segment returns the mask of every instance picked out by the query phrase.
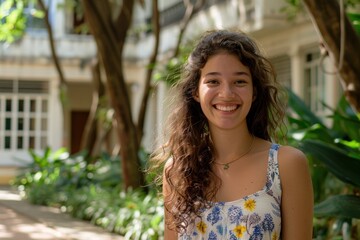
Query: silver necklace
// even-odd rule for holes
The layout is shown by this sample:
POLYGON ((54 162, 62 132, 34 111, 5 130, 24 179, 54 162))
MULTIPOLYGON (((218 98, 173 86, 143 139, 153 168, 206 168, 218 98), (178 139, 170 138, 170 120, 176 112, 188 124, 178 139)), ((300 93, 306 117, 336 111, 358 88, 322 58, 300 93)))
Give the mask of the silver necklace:
POLYGON ((230 164, 237 161, 243 157, 251 151, 254 141, 255 137, 253 135, 252 137, 252 141, 250 146, 248 150, 240 156, 233 160, 229 162, 225 163, 221 163, 214 161, 214 163, 219 165, 223 166, 223 169, 226 170, 230 168, 230 164))

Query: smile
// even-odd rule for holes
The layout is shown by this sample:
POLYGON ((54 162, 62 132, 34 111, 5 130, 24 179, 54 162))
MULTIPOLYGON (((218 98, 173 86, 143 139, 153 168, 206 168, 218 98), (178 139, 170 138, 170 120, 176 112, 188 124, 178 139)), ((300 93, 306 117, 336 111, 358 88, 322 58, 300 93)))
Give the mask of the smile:
POLYGON ((214 105, 214 107, 218 110, 226 112, 230 112, 236 110, 238 107, 238 105, 214 105))

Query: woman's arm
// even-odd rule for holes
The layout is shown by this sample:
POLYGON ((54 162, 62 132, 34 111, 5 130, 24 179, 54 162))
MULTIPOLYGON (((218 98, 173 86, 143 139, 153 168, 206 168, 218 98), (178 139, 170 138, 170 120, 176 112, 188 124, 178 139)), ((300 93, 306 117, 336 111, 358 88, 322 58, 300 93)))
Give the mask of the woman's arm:
POLYGON ((173 230, 169 229, 166 223, 168 219, 167 214, 168 216, 168 212, 165 209, 165 223, 164 230, 165 228, 164 235, 164 240, 176 240, 178 239, 177 235, 178 236, 177 232, 173 230))
POLYGON ((302 152, 294 148, 288 146, 280 147, 278 158, 282 190, 282 200, 281 204, 282 212, 282 240, 312 240, 313 222, 313 193, 312 184, 306 157, 302 152))
POLYGON ((165 166, 165 169, 163 175, 163 188, 162 188, 164 200, 164 214, 165 218, 164 234, 164 240, 177 240, 177 232, 173 230, 168 228, 169 216, 170 213, 166 210, 168 209, 172 209, 171 201, 169 200, 170 194, 170 187, 167 180, 165 176, 165 171, 168 167, 168 162, 165 166))

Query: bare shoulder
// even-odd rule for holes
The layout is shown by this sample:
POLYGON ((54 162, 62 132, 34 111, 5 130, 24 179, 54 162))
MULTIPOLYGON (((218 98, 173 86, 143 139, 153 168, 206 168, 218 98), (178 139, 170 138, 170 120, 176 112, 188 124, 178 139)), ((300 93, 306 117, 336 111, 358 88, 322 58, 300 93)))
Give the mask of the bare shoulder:
POLYGON ((281 165, 286 166, 291 168, 294 167, 298 167, 302 165, 306 165, 307 167, 307 159, 305 154, 300 150, 296 148, 289 146, 282 146, 279 148, 278 157, 279 165, 281 165))
POLYGON ((287 146, 280 146, 278 154, 278 159, 281 183, 282 191, 282 200, 281 204, 282 214, 282 239, 302 239, 312 239, 312 228, 313 206, 313 194, 311 177, 307 159, 303 152, 293 147, 287 146))
POLYGON ((298 192, 302 191, 304 195, 309 195, 311 198, 312 187, 310 171, 307 159, 304 153, 298 149, 290 146, 280 146, 278 154, 278 160, 281 183, 284 193, 298 192))
POLYGON ((290 146, 280 146, 278 154, 278 159, 280 175, 281 179, 286 181, 281 181, 284 183, 294 181, 301 181, 301 179, 308 178, 310 173, 309 172, 309 168, 307 159, 305 154, 300 150, 290 146))

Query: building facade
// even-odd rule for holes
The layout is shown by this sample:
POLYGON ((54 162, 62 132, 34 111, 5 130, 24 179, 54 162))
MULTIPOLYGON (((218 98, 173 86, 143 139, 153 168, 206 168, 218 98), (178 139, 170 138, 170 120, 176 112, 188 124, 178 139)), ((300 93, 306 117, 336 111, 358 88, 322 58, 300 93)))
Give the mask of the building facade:
MULTIPOLYGON (((79 150, 79 144, 84 124, 89 113, 93 88, 91 80, 90 64, 96 54, 96 46, 91 36, 78 34, 74 31, 80 23, 74 11, 57 8, 64 0, 48 0, 50 17, 63 72, 68 83, 67 94, 68 98, 63 112, 60 100, 59 78, 53 63, 46 31, 42 22, 30 16, 26 33, 22 39, 12 44, 0 43, 0 183, 6 182, 16 173, 16 169, 31 160, 27 149, 32 148, 40 152, 47 146, 55 149, 65 146, 72 152, 79 150)), ((319 48, 321 39, 309 18, 303 14, 293 21, 289 21, 286 15, 280 11, 286 1, 280 0, 208 0, 204 8, 194 16, 185 33, 185 40, 193 39, 203 31, 218 28, 238 29, 248 33, 255 38, 276 69, 279 80, 304 99, 311 109, 321 116, 325 116, 326 110, 320 102, 325 102, 330 106, 335 106, 341 94, 341 88, 338 80, 334 75, 325 73, 332 71, 332 63, 327 59, 323 60, 319 48)), ((145 8, 136 5, 134 17, 134 29, 140 29, 139 34, 133 34, 125 49, 125 76, 128 82, 134 112, 136 116, 140 103, 140 94, 143 86, 147 61, 151 53, 154 39, 150 32, 143 31, 151 19, 151 1, 145 1, 145 8)), ((153 141, 164 131, 163 127, 167 114, 167 101, 171 96, 165 83, 157 83, 150 98, 143 144, 149 152, 157 144, 153 141)), ((174 48, 179 32, 179 22, 184 13, 185 9, 181 0, 159 0, 161 15, 161 37, 159 58, 164 58, 174 48)))

